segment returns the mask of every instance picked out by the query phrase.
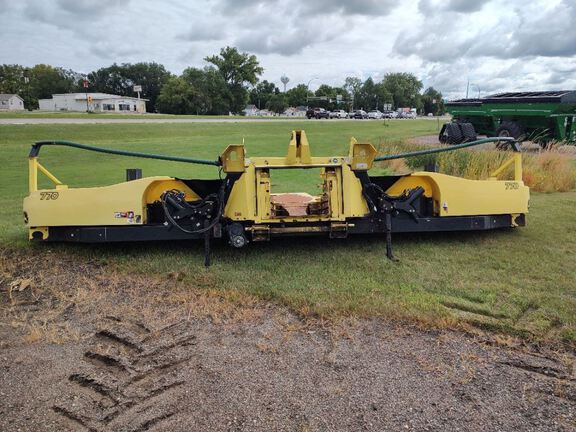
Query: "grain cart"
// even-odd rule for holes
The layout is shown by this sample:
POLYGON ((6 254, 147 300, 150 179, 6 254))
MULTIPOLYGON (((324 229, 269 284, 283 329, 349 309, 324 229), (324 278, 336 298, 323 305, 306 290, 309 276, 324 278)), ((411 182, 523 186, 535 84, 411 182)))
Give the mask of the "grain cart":
POLYGON ((401 154, 377 156, 377 150, 369 143, 359 143, 352 138, 348 155, 312 156, 305 131, 292 131, 286 156, 247 156, 243 145, 229 145, 216 160, 148 154, 96 147, 65 141, 42 141, 34 144, 29 155, 29 195, 24 200, 24 218, 31 240, 93 243, 108 242, 203 240, 205 245, 205 264, 209 265, 209 252, 212 239, 226 239, 232 247, 241 248, 250 242, 267 241, 279 236, 321 235, 338 239, 358 234, 385 235, 388 258, 392 258, 391 233, 489 230, 523 226, 528 209, 529 189, 523 184, 521 154, 513 138, 504 138, 516 152, 486 180, 470 180, 433 172, 417 172, 407 175, 374 176, 369 174, 374 162, 447 151, 496 141, 492 138, 453 146, 401 154), (41 148, 55 145, 118 155, 209 165, 220 168, 222 175, 209 180, 167 176, 141 177, 141 171, 130 172, 126 182, 99 187, 77 188, 65 185, 38 161, 41 148), (304 193, 277 193, 272 179, 281 171, 319 168, 322 192, 315 196, 304 193), (44 174, 54 185, 51 189, 39 188, 38 174, 44 174), (513 171, 508 179, 497 178, 508 171, 513 171))
POLYGON ((544 92, 528 92, 502 93, 489 96, 479 99, 463 99, 452 101, 446 104, 447 110, 453 117, 453 121, 443 126, 439 136, 440 141, 444 143, 455 144, 476 139, 476 134, 483 134, 492 137, 512 137, 519 141, 530 140, 538 143, 544 146, 552 140, 572 142, 576 141, 576 91, 546 91, 544 92))

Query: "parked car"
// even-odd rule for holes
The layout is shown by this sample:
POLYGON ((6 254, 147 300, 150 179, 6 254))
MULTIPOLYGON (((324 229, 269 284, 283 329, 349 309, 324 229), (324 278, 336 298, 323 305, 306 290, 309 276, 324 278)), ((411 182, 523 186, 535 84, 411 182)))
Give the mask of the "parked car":
POLYGON ((377 110, 372 110, 368 112, 367 115, 369 119, 381 119, 383 118, 383 114, 381 111, 377 110))
POLYGON ((383 112, 383 118, 390 118, 388 119, 396 118, 398 117, 398 113, 396 111, 392 111, 388 110, 383 112))
POLYGON ((343 119, 348 117, 348 113, 346 111, 339 109, 341 110, 335 110, 329 113, 329 118, 336 118, 343 119))
POLYGON ((352 118, 357 119, 366 119, 368 118, 368 114, 363 110, 357 110, 353 112, 352 118))
POLYGON ((313 118, 317 119, 321 119, 323 118, 328 119, 329 117, 329 112, 327 111, 323 108, 311 108, 306 111, 306 117, 309 119, 313 118))

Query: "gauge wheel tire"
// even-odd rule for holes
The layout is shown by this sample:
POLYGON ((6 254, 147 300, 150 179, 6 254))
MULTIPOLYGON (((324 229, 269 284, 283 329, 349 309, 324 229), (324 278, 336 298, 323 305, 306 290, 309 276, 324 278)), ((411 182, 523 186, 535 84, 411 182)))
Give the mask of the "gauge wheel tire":
POLYGON ((443 143, 452 145, 462 143, 464 139, 464 136, 461 129, 459 124, 455 123, 446 123, 442 128, 439 135, 439 141, 443 143))
MULTIPOLYGON (((523 135, 523 131, 519 124, 512 122, 506 121, 501 123, 501 124, 496 130, 496 137, 512 137, 517 140, 523 135)), ((510 146, 507 142, 502 142, 498 141, 496 144, 496 147, 501 150, 506 149, 510 146)))
POLYGON ((472 123, 466 122, 460 122, 459 124, 463 137, 463 142, 467 142, 474 141, 477 139, 477 135, 474 127, 472 123))

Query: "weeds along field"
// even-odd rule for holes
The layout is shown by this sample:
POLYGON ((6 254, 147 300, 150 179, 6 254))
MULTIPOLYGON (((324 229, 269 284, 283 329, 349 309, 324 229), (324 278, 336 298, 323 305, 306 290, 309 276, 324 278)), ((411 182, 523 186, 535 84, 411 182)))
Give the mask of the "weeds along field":
MULTIPOLYGON (((115 124, 81 125, 34 125, 0 126, 0 155, 2 171, 2 193, 0 197, 0 242, 5 257, 37 254, 47 260, 81 260, 105 264, 112 270, 170 285, 174 276, 192 292, 222 293, 223 298, 239 298, 245 295, 283 304, 304 316, 331 319, 342 317, 382 317, 441 327, 457 327, 471 331, 486 330, 532 340, 576 346, 576 197, 574 175, 576 167, 574 158, 552 150, 525 156, 524 179, 533 189, 526 228, 494 232, 411 235, 396 235, 393 240, 398 263, 385 259, 385 243, 379 237, 358 237, 340 241, 320 238, 288 239, 252 244, 241 250, 233 250, 223 242, 214 245, 212 268, 203 268, 202 243, 157 243, 90 246, 86 245, 28 244, 21 214, 22 199, 27 193, 27 154, 33 141, 44 139, 63 139, 119 149, 215 159, 227 144, 245 141, 248 155, 284 155, 292 129, 306 129, 313 155, 346 155, 350 137, 374 143, 383 154, 421 148, 408 142, 411 137, 435 134, 439 125, 431 120, 310 122, 304 120, 264 123, 115 124)), ((210 167, 111 156, 64 148, 44 148, 39 160, 65 183, 73 187, 105 185, 123 181, 126 168, 142 168, 144 175, 167 175, 186 178, 216 178, 219 173, 210 167)), ((483 179, 509 155, 503 152, 471 150, 440 154, 434 159, 443 173, 483 179)), ((376 172, 403 172, 419 169, 431 160, 423 158, 388 162, 377 167, 376 172)), ((310 178, 300 172, 273 184, 276 190, 306 190, 310 178)))
MULTIPOLYGON (((400 173, 406 173, 420 169, 430 164, 435 164, 440 172, 451 175, 472 179, 483 179, 487 178, 510 157, 510 152, 496 150, 492 144, 487 146, 456 151, 381 162, 380 167, 400 173)), ((552 145, 535 153, 523 153, 523 181, 533 192, 566 192, 576 189, 576 153, 568 153, 562 150, 559 145, 552 145)), ((381 142, 378 147, 380 153, 388 153, 392 154, 425 149, 430 147, 414 144, 408 144, 403 141, 389 143, 381 142)), ((499 178, 512 178, 514 168, 510 167, 507 171, 501 174, 499 178)))

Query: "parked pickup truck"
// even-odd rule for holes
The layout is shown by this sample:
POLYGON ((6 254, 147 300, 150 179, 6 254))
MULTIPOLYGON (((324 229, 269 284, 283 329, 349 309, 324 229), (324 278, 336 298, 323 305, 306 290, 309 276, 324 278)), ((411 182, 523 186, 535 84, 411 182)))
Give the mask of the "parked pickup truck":
POLYGON ((328 119, 329 117, 329 112, 327 111, 323 108, 311 108, 306 111, 306 117, 309 119, 313 118, 317 119, 321 119, 323 118, 328 119))

